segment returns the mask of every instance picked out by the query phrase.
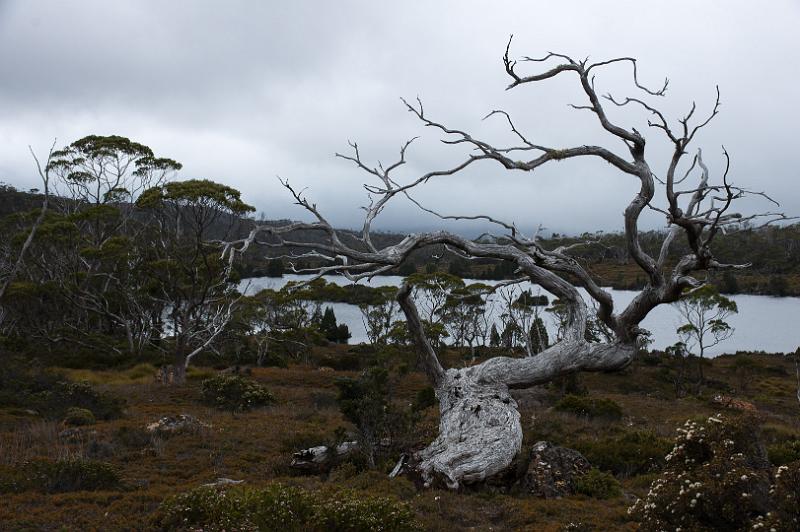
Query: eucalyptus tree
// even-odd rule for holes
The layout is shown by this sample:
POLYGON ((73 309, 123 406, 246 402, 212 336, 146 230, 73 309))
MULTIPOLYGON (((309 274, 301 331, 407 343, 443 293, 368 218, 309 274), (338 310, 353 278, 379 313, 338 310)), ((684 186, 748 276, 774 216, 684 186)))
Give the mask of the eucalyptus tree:
POLYGON ((148 278, 148 295, 156 304, 153 319, 157 321, 156 338, 168 333, 171 338, 174 378, 177 383, 182 383, 191 360, 206 349, 210 349, 232 319, 236 305, 240 298, 235 289, 232 255, 228 261, 221 257, 219 240, 230 236, 243 217, 256 209, 242 201, 238 190, 207 180, 172 181, 144 191, 136 201, 137 207, 150 213, 149 233, 150 259, 145 266, 148 278), (165 314, 167 323, 160 322, 165 314))
MULTIPOLYGON (((428 447, 414 454, 410 465, 428 484, 440 480, 451 488, 485 479, 506 469, 522 447, 522 431, 519 412, 509 389, 543 384, 561 376, 582 371, 617 371, 629 365, 646 333, 639 324, 656 306, 679 300, 684 293, 704 285, 695 272, 745 267, 719 262, 711 251, 716 237, 722 230, 732 230, 760 215, 743 216, 731 210, 734 202, 749 192, 730 183, 727 167, 715 184, 699 153, 691 163, 684 162, 693 139, 719 112, 719 91, 710 111, 701 118, 696 106, 676 121, 672 121, 651 102, 665 95, 667 84, 654 91, 639 82, 636 59, 625 57, 590 63, 553 53, 537 58, 510 59, 508 46, 503 61, 510 91, 556 78, 572 77, 586 100, 572 107, 591 114, 618 149, 583 143, 560 148, 532 141, 504 110, 493 111, 487 116, 504 121, 516 142, 502 146, 431 118, 419 100, 404 105, 429 130, 438 131, 451 149, 467 148, 462 160, 455 165, 401 178, 410 142, 405 143, 396 162, 384 166, 365 163, 355 142, 352 153, 338 155, 366 173, 373 182, 364 185, 371 196, 358 242, 334 229, 319 206, 287 181, 282 182, 296 203, 309 213, 314 221, 255 227, 246 238, 230 242, 228 252, 244 250, 254 242, 276 240, 283 245, 306 250, 308 256, 327 260, 317 273, 340 272, 355 281, 398 268, 415 249, 441 244, 465 256, 498 259, 512 263, 519 282, 531 281, 564 303, 566 327, 560 340, 533 357, 497 356, 470 367, 444 369, 427 336, 408 283, 402 284, 397 297, 417 346, 422 366, 436 391, 440 407, 439 435, 428 447), (623 218, 626 251, 647 281, 628 305, 617 308, 611 294, 571 254, 568 245, 547 249, 535 235, 527 236, 516 224, 486 215, 439 215, 450 220, 477 219, 496 225, 504 234, 475 241, 448 231, 417 232, 392 245, 378 246, 372 241, 371 224, 392 199, 410 197, 418 186, 459 174, 468 167, 494 165, 511 171, 534 173, 542 167, 572 159, 588 159, 607 163, 637 184, 637 190, 625 203, 623 218), (666 140, 672 154, 663 171, 651 166, 647 137, 635 126, 626 126, 610 111, 617 107, 640 108, 652 132, 666 140), (662 213, 670 227, 657 256, 650 255, 639 242, 639 218, 646 208, 662 213), (605 69, 631 68, 633 97, 599 96, 594 77, 605 69), (590 312, 579 287, 597 304, 597 317, 613 334, 611 341, 587 342, 585 335, 590 312), (672 242, 685 238, 689 252, 675 258, 672 242), (323 243, 303 239, 296 230, 322 233, 323 243), (522 64, 538 69, 532 73, 521 73, 522 64)), ((764 219, 765 223, 782 217, 778 214, 764 219)))
POLYGON ((121 136, 114 135, 108 136, 90 135, 77 140, 57 151, 53 152, 47 168, 55 176, 54 187, 65 212, 84 212, 82 220, 91 242, 96 246, 101 246, 105 239, 118 234, 118 229, 128 221, 134 212, 133 205, 141 193, 150 188, 162 185, 169 177, 182 168, 181 164, 169 158, 156 157, 150 147, 121 136))
POLYGON ((500 317, 503 324, 503 335, 506 345, 512 347, 518 343, 522 344, 527 356, 533 356, 546 348, 548 343, 546 329, 541 317, 542 308, 547 306, 547 297, 539 295, 533 296, 529 290, 518 291, 516 286, 498 290, 502 306, 502 311, 500 317))
POLYGON ((374 300, 358 305, 362 316, 362 321, 368 339, 373 346, 378 347, 385 346, 389 339, 398 309, 396 298, 396 287, 379 287, 376 291, 374 300))
POLYGON ((32 148, 29 148, 37 167, 37 171, 42 181, 43 187, 43 196, 41 206, 29 226, 24 229, 24 238, 19 239, 19 245, 15 246, 14 238, 5 239, 0 245, 0 324, 2 326, 6 313, 2 303, 3 298, 8 288, 23 267, 26 253, 31 246, 38 230, 47 215, 50 199, 50 170, 49 165, 53 152, 53 147, 51 147, 48 157, 43 167, 32 148))
POLYGON ((735 330, 725 321, 738 312, 737 304, 732 300, 719 293, 715 287, 709 284, 691 291, 673 305, 683 322, 676 331, 681 338, 683 344, 690 354, 695 354, 699 357, 698 364, 698 375, 701 382, 703 381, 703 360, 706 350, 719 344, 730 338, 735 330))
POLYGON ((42 252, 37 256, 40 281, 58 281, 70 308, 64 315, 62 334, 54 338, 69 340, 88 347, 94 346, 121 351, 115 338, 118 330, 124 331, 126 350, 132 354, 140 353, 149 339, 147 301, 142 291, 142 268, 144 253, 140 237, 144 229, 133 203, 146 188, 161 184, 182 167, 173 159, 156 157, 152 148, 124 137, 91 135, 75 141, 59 150, 51 151, 42 173, 50 180, 57 199, 53 201, 57 215, 46 220, 49 229, 40 236, 38 244, 42 252))
POLYGON ((457 347, 469 346, 471 359, 475 361, 476 351, 475 353, 476 343, 483 339, 484 344, 488 334, 489 320, 487 316, 486 294, 490 291, 490 287, 481 283, 471 283, 473 284, 455 288, 450 291, 440 312, 444 326, 447 331, 453 345, 457 347))
POLYGON ((465 288, 465 283, 461 278, 450 273, 440 272, 432 273, 415 273, 406 277, 406 282, 413 290, 415 299, 421 303, 423 325, 430 341, 437 348, 444 346, 443 339, 450 334, 445 324, 448 301, 452 301, 452 292, 465 288))

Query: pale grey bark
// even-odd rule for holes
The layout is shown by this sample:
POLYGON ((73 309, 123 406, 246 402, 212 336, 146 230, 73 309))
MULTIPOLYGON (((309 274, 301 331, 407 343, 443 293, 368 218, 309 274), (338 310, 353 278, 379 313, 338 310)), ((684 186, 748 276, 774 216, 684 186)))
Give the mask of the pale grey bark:
POLYGON ((370 166, 363 162, 357 143, 351 143, 352 155, 338 154, 378 181, 364 186, 370 198, 361 235, 339 233, 315 205, 285 180, 281 181, 296 203, 312 215, 315 221, 276 226, 257 225, 246 238, 225 244, 223 257, 243 252, 254 244, 308 251, 291 257, 323 260, 326 266, 294 272, 341 273, 354 282, 397 268, 415 249, 438 245, 466 257, 500 259, 514 264, 520 276, 550 292, 565 304, 564 329, 557 343, 535 356, 522 358, 496 357, 469 368, 445 370, 427 338, 407 284, 400 289, 398 299, 417 347, 421 363, 439 398, 441 417, 438 438, 416 456, 416 468, 427 484, 441 478, 450 488, 484 479, 508 467, 523 442, 517 405, 508 393, 509 388, 544 384, 557 377, 579 371, 615 371, 629 365, 645 332, 638 326, 654 307, 678 300, 685 291, 704 284, 691 274, 698 271, 746 266, 718 263, 710 248, 720 230, 736 230, 742 223, 765 215, 768 223, 787 218, 779 213, 744 216, 728 211, 735 200, 752 192, 729 184, 727 167, 719 185, 709 185, 709 172, 699 154, 682 179, 675 176, 695 134, 716 116, 719 106, 719 92, 710 114, 693 122, 696 105, 673 126, 654 106, 638 98, 615 99, 611 94, 603 97, 614 106, 638 106, 652 117, 648 125, 666 135, 674 149, 663 179, 658 178, 646 159, 646 139, 638 130, 617 125, 608 114, 595 89, 594 72, 620 64, 633 66, 633 85, 648 98, 663 96, 668 84, 654 91, 639 83, 636 59, 625 57, 594 63, 551 53, 540 59, 525 57, 522 62, 537 64, 555 61, 560 63, 540 73, 520 75, 507 47, 504 59, 505 70, 512 80, 509 89, 563 75, 574 75, 588 103, 571 107, 592 112, 611 139, 626 146, 622 154, 591 144, 557 149, 532 142, 523 135, 506 112, 497 109, 486 116, 505 119, 518 144, 503 148, 428 118, 421 101, 404 105, 425 127, 440 132, 446 144, 471 150, 462 162, 446 169, 427 172, 401 184, 395 173, 405 165, 410 141, 401 148, 399 160, 388 166, 370 166), (526 237, 516 224, 485 215, 442 216, 410 197, 414 188, 434 179, 453 176, 478 163, 493 162, 510 171, 533 172, 550 162, 581 157, 603 160, 638 182, 638 190, 626 206, 623 218, 627 254, 646 276, 646 286, 624 309, 616 309, 612 297, 570 253, 570 247, 546 249, 535 235, 526 237), (378 249, 371 238, 371 224, 396 195, 407 198, 427 212, 448 220, 483 220, 504 231, 501 236, 483 235, 476 241, 445 231, 410 234, 397 244, 378 249), (662 213, 672 227, 656 260, 639 244, 638 221, 645 207, 662 213), (611 331, 612 340, 592 345, 584 340, 589 313, 577 287, 584 288, 597 306, 597 318, 611 331), (691 253, 676 259, 674 268, 667 268, 671 243, 681 235, 685 237, 691 253), (324 243, 288 238, 298 230, 321 232, 326 238, 324 243), (702 171, 695 188, 675 190, 689 176, 697 163, 702 171), (656 193, 660 186, 667 206, 657 207, 656 193))

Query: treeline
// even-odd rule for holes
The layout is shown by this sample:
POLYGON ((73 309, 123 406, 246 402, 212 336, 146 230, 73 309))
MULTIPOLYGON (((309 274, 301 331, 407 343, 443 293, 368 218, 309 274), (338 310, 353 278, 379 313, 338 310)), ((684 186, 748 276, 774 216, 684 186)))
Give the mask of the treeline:
POLYGON ((156 156, 150 148, 122 137, 89 136, 49 154, 40 171, 51 193, 46 204, 40 194, 20 193, 7 186, 0 189, 0 207, 18 206, 2 218, 0 229, 5 237, 0 244, 0 285, 5 290, 0 301, 0 339, 14 350, 102 353, 104 357, 134 356, 158 351, 173 362, 180 380, 187 360, 209 347, 228 326, 238 295, 235 289, 236 273, 230 255, 224 255, 216 241, 240 233, 245 215, 255 209, 242 201, 236 189, 207 180, 170 181, 182 167, 177 161, 156 156), (14 270, 21 256, 25 267, 14 270))
MULTIPOLYGON (((156 353, 173 364, 176 380, 182 380, 189 361, 197 355, 229 348, 236 352, 259 341, 252 336, 262 333, 277 350, 301 353, 318 341, 346 341, 349 334, 320 307, 322 301, 349 302, 365 307, 364 322, 390 330, 395 318, 383 315, 390 294, 361 287, 343 288, 324 284, 298 295, 262 295, 261 303, 236 291, 243 276, 283 274, 289 267, 280 257, 300 250, 255 246, 243 256, 223 243, 246 234, 255 223, 286 223, 255 221, 250 215, 255 209, 243 202, 237 189, 207 180, 172 181, 182 166, 175 160, 156 156, 150 148, 123 137, 89 136, 51 153, 40 170, 50 192, 46 205, 42 191, 20 192, 9 186, 0 187, 0 321, 0 338, 4 344, 46 353, 56 350, 82 351, 122 357, 139 357, 156 353), (281 319, 257 323, 275 308, 281 319), (303 331, 300 339, 291 337, 295 330, 303 331), (245 317, 248 304, 256 313, 245 317)), ((507 279, 516 275, 512 264, 488 260, 465 260, 436 247, 415 251, 395 273, 416 279, 417 288, 444 299, 440 308, 428 316, 434 338, 447 333, 455 344, 471 347, 503 343, 531 348, 533 334, 539 335, 529 316, 512 326, 514 309, 540 306, 508 302, 508 321, 502 330, 492 332, 479 311, 485 300, 474 285, 466 285, 460 279, 507 279), (452 286, 441 294, 429 279, 452 286)), ((787 295, 799 293, 800 225, 748 230, 718 237, 717 256, 722 262, 739 262, 738 256, 755 257, 751 270, 714 277, 724 293, 747 292, 787 295)), ((604 285, 635 289, 644 283, 643 274, 628 261, 621 234, 585 235, 574 237, 555 235, 542 241, 544 247, 584 243, 574 251, 604 285)), ((642 234, 643 247, 655 255, 663 235, 655 232, 642 234)), ((378 232, 372 239, 378 247, 397 243, 402 235, 378 232)), ((324 241, 325 234, 288 235, 289 240, 324 241)), ((292 265, 299 270, 321 265, 305 259, 292 265)), ((674 258, 684 251, 676 241, 674 258)))
MULTIPOLYGON (((722 293, 731 294, 743 293, 782 296, 800 296, 800 224, 747 229, 717 236, 714 248, 715 257, 722 263, 742 264, 742 257, 748 257, 750 267, 722 272, 709 272, 709 279, 722 293)), ((539 240, 546 249, 582 243, 570 252, 590 270, 601 285, 619 289, 637 290, 643 287, 647 278, 643 271, 632 261, 626 250, 625 236, 621 233, 587 234, 577 236, 555 235, 539 240)), ((414 251, 402 266, 386 274, 404 276, 416 273, 447 273, 461 277, 480 280, 503 280, 513 278, 515 271, 514 264, 492 259, 465 259, 449 252, 442 246, 431 247, 414 251)), ((290 271, 289 264, 279 259, 269 260, 267 255, 254 254, 243 259, 239 269, 242 276, 280 275, 290 271)), ((665 235, 663 231, 648 231, 640 235, 643 248, 653 256, 657 256, 665 235)), ((379 246, 396 244, 405 236, 400 234, 379 233, 372 238, 379 246)), ((689 251, 686 243, 679 238, 672 245, 672 264, 689 251)), ((299 260, 293 264, 297 270, 310 269, 323 263, 299 260)), ((324 235, 312 235, 307 232, 293 237, 311 241, 318 237, 320 243, 324 242, 324 235)), ((271 254, 286 254, 296 250, 277 248, 271 254)))

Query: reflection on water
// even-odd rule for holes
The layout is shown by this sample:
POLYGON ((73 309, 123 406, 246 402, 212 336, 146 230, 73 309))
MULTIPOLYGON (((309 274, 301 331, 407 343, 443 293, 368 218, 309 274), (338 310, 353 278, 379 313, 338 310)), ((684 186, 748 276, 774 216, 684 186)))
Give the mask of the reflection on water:
MULTIPOLYGON (((800 346, 800 297, 778 297, 751 295, 730 296, 737 304, 739 313, 730 317, 727 321, 735 330, 733 336, 725 342, 707 351, 709 356, 738 351, 759 350, 772 353, 792 352, 800 346)), ((654 341, 653 348, 662 349, 673 344, 678 340, 675 330, 681 324, 676 310, 669 305, 662 305, 653 310, 641 325, 652 332, 654 341)), ((334 309, 338 321, 347 324, 352 334, 351 343, 367 342, 367 338, 361 314, 357 306, 341 303, 325 303, 334 309)), ((279 289, 290 281, 309 279, 308 275, 286 275, 281 278, 260 277, 241 280, 240 290, 246 290, 249 296, 265 288, 279 289)), ((608 289, 614 300, 616 310, 620 312, 639 292, 632 291, 608 289)), ((402 280, 400 276, 377 276, 368 285, 373 286, 399 286, 402 280)), ((520 288, 531 290, 533 294, 540 293, 547 295, 552 301, 552 295, 529 283, 521 283, 520 288)), ((342 285, 352 284, 342 276, 326 276, 325 281, 342 285)), ((555 332, 555 326, 547 315, 545 319, 551 337, 555 332)), ((491 311, 499 325, 499 302, 491 311)), ((465 280, 466 283, 479 282, 492 285, 498 281, 477 281, 465 280)), ((580 289, 588 302, 589 297, 580 289)))

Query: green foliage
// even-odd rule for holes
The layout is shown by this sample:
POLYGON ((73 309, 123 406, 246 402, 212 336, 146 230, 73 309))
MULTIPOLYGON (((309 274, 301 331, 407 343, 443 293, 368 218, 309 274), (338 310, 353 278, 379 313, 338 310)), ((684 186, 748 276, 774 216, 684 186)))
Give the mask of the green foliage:
POLYGON ((406 531, 419 530, 411 512, 405 505, 388 498, 368 496, 350 491, 312 493, 301 488, 274 483, 263 487, 232 488, 225 490, 209 488, 200 488, 166 499, 159 509, 156 519, 157 526, 164 530, 241 530, 335 532, 406 531))
POLYGON ((276 258, 269 261, 267 268, 266 275, 269 277, 282 277, 284 272, 284 264, 280 258, 276 258))
POLYGON ((270 404, 275 400, 266 388, 252 380, 233 374, 220 374, 202 381, 201 390, 201 396, 204 403, 217 408, 232 411, 244 411, 270 404))
POLYGON ((70 407, 66 413, 63 422, 65 426, 76 426, 91 425, 97 422, 96 421, 94 414, 88 409, 76 407, 70 407))
POLYGON ((0 493, 16 493, 28 491, 38 491, 46 493, 53 493, 79 491, 107 490, 117 488, 120 483, 120 477, 115 467, 108 463, 77 458, 55 461, 43 460, 33 460, 10 466, 0 466, 0 493))
POLYGON ((288 283, 281 291, 287 293, 291 292, 295 298, 311 301, 320 301, 337 303, 346 303, 356 305, 378 305, 395 297, 398 288, 389 286, 375 287, 359 284, 353 284, 342 286, 335 283, 329 283, 321 278, 313 281, 299 289, 292 288, 298 283, 294 282, 288 283))
POLYGON ((364 454, 370 467, 375 467, 375 447, 382 438, 387 437, 394 444, 398 444, 403 436, 407 435, 410 422, 407 413, 399 410, 390 402, 390 384, 388 371, 384 367, 375 366, 364 371, 356 378, 342 378, 335 380, 339 391, 337 402, 343 415, 356 426, 362 453, 364 454))
POLYGON ((336 343, 346 344, 351 336, 349 329, 346 324, 337 324, 336 316, 332 307, 328 306, 325 310, 319 324, 320 330, 327 340, 336 343))
MULTIPOLYGON (((770 512, 765 516, 758 516, 755 521, 763 526, 757 527, 764 530, 800 530, 800 462, 796 461, 790 464, 779 466, 774 474, 773 481, 769 492, 774 502, 770 512)), ((757 529, 754 524, 753 529, 757 529)))
POLYGON ((725 320, 733 314, 738 313, 738 308, 735 302, 720 294, 714 286, 709 283, 697 289, 691 290, 678 301, 674 305, 686 323, 677 328, 677 333, 684 339, 684 343, 696 345, 700 350, 701 356, 705 348, 716 344, 730 337, 733 330, 725 320))
POLYGON ((255 208, 243 202, 239 191, 231 187, 208 180, 191 179, 191 180, 170 182, 160 187, 151 188, 141 195, 136 205, 145 208, 155 207, 162 202, 173 202, 179 205, 190 207, 202 207, 237 214, 243 214, 255 211, 255 208))
POLYGON ((319 365, 332 368, 338 371, 358 371, 365 365, 362 361, 362 357, 357 352, 347 352, 345 353, 336 353, 326 354, 320 357, 318 361, 319 365))
POLYGON ((537 316, 532 323, 530 332, 531 344, 531 349, 533 353, 538 353, 549 347, 549 336, 545 325, 541 317, 537 316))
POLYGON ((661 468, 664 463, 664 456, 668 453, 672 446, 671 442, 665 438, 661 438, 651 431, 634 431, 625 433, 618 437, 609 437, 592 440, 580 440, 572 446, 587 458, 589 462, 602 470, 624 477, 628 477, 648 473, 661 468))
MULTIPOLYGON (((688 421, 680 428, 673 449, 666 457, 667 465, 665 470, 652 484, 646 498, 638 500, 628 512, 640 521, 643 532, 680 529, 687 530, 753 530, 761 527, 756 525, 784 503, 770 486, 770 466, 766 459, 757 421, 749 416, 730 420, 718 414, 702 421, 688 421)), ((777 530, 797 529, 784 523, 777 530)), ((792 489, 796 502, 797 486, 792 489)), ((792 511, 797 516, 796 506, 792 511)))
POLYGON ((40 404, 43 411, 49 413, 72 407, 77 407, 91 411, 96 418, 105 420, 118 418, 122 415, 124 403, 122 399, 97 391, 88 382, 65 382, 61 381, 56 384, 55 389, 39 392, 33 396, 34 404, 40 404))
POLYGON ((603 472, 595 468, 593 468, 584 475, 579 478, 576 483, 576 492, 591 497, 601 499, 609 499, 621 496, 622 492, 621 486, 614 476, 609 473, 603 472))
POLYGON ((70 408, 88 409, 96 418, 105 420, 119 418, 123 413, 124 401, 112 395, 99 392, 86 382, 66 382, 61 375, 45 371, 39 366, 14 359, 8 359, 0 367, 0 406, 12 406, 36 410, 46 417, 52 419, 63 419, 70 408))
POLYGON ((768 458, 773 465, 779 466, 788 464, 796 461, 800 461, 800 440, 788 440, 767 447, 768 458))
POLYGON ((489 345, 492 347, 499 347, 501 343, 501 338, 496 326, 497 325, 493 323, 490 330, 489 341, 489 345))
POLYGON ((559 411, 571 413, 578 416, 593 418, 603 418, 616 420, 621 419, 623 413, 621 407, 617 403, 610 399, 586 396, 567 395, 556 404, 554 408, 559 411))
POLYGON ((429 386, 427 386, 419 390, 412 405, 412 411, 416 412, 420 412, 437 404, 437 401, 434 388, 429 386))

